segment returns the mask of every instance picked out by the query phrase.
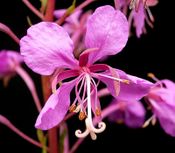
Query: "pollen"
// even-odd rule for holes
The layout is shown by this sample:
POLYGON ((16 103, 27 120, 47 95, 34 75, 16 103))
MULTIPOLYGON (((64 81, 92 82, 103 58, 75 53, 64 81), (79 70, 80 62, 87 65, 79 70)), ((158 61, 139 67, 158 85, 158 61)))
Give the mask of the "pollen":
POLYGON ((101 110, 98 108, 96 108, 95 113, 98 117, 99 116, 101 115, 101 110))
POLYGON ((123 83, 128 84, 130 84, 130 81, 129 80, 125 80, 124 78, 123 83))
POLYGON ((153 78, 155 78, 155 75, 152 73, 148 73, 148 75, 147 73, 148 77, 153 78))
POLYGON ((87 115, 86 114, 84 111, 80 111, 79 116, 79 120, 81 120, 81 121, 85 119, 87 115))
POLYGON ((73 104, 69 107, 69 111, 72 112, 74 112, 76 108, 76 106, 77 105, 73 104))

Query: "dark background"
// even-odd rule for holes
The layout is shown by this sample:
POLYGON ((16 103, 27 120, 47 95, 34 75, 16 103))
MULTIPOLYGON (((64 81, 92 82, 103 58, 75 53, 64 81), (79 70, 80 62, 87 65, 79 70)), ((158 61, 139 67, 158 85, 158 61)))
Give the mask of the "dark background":
MULTIPOLYGON (((107 63, 112 66, 123 70, 131 74, 147 79, 147 73, 152 72, 160 79, 168 78, 175 81, 175 64, 173 58, 173 49, 169 49, 173 47, 173 45, 169 40, 168 34, 172 32, 170 29, 163 30, 164 28, 162 25, 163 20, 160 11, 160 4, 157 6, 151 9, 155 17, 154 29, 147 27, 147 34, 138 39, 134 35, 130 38, 127 45, 123 51, 119 54, 110 58, 107 63), (167 39, 169 43, 166 43, 167 39)), ((158 123, 154 127, 150 126, 144 129, 130 129, 123 125, 118 125, 114 123, 111 123, 106 120, 107 128, 103 133, 98 135, 97 141, 91 141, 89 136, 77 151, 77 153, 102 152, 124 152, 128 150, 131 152, 141 152, 145 151, 149 152, 161 150, 169 153, 175 151, 175 139, 164 133, 164 132, 160 127, 158 123)), ((5 116, 21 130, 37 140, 34 125, 35 121, 38 114, 33 103, 32 102, 33 100, 27 88, 22 79, 18 75, 17 77, 12 78, 7 88, 4 88, 1 81, 0 84, 0 114, 5 116)), ((26 16, 31 18, 32 23, 36 23, 40 21, 20 0, 5 0, 0 2, 0 22, 7 24, 16 34, 20 38, 26 34, 26 30, 28 27, 26 16)), ((24 153, 41 153, 40 149, 39 149, 25 141, 6 127, 4 125, 0 125, 0 153, 9 153, 13 152, 24 153)), ((4 33, 0 32, 0 49, 6 49, 19 51, 19 46, 4 33)), ((69 134, 71 137, 70 145, 76 140, 73 132, 79 127, 76 116, 73 120, 69 121, 69 126, 70 130, 69 134)), ((31 75, 35 82, 40 98, 42 98, 39 75, 34 73, 24 65, 27 72, 31 75)), ((112 0, 104 1, 101 0, 89 6, 89 8, 95 8, 101 5, 108 4, 113 5, 112 0)), ((71 2, 70 0, 61 0, 61 6, 59 2, 56 8, 68 7, 71 2)), ((38 8, 40 7, 39 1, 33 0, 30 1, 38 8)), ((102 101, 110 101, 111 97, 107 97, 102 101)))

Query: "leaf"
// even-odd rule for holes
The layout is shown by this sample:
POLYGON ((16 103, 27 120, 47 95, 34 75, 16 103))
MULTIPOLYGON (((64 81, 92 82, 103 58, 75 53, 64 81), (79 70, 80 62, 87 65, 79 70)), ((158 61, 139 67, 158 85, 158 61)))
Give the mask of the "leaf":
POLYGON ((46 145, 47 141, 47 139, 46 135, 44 135, 43 131, 38 129, 37 130, 37 135, 38 139, 42 145, 42 153, 47 153, 46 145))
POLYGON ((60 135, 59 144, 59 151, 60 153, 64 153, 64 141, 66 137, 67 133, 67 130, 65 128, 60 135))
POLYGON ((44 14, 46 9, 48 0, 40 0, 41 4, 40 12, 44 14))

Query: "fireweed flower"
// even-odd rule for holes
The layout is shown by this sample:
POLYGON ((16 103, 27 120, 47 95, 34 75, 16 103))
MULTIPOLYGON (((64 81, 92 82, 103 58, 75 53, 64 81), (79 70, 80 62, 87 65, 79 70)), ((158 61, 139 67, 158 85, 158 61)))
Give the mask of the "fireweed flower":
POLYGON ((25 70, 21 67, 21 63, 23 62, 23 57, 17 52, 9 50, 2 50, 0 53, 0 80, 1 78, 4 82, 5 87, 6 86, 10 78, 16 74, 17 73, 23 79, 30 91, 33 97, 35 103, 38 110, 39 111, 41 110, 41 106, 36 91, 34 84, 32 80, 25 70))
MULTIPOLYGON (((78 28, 80 25, 79 19, 82 12, 83 11, 79 10, 73 13, 68 17, 66 18, 65 22, 66 22, 63 26, 69 34, 73 34, 76 29, 78 29, 78 28)), ((54 12, 54 16, 58 19, 62 17, 66 11, 66 9, 61 9, 59 10, 55 10, 54 12)))
POLYGON ((151 90, 146 98, 149 105, 151 105, 152 110, 153 112, 153 116, 149 119, 147 120, 146 124, 147 124, 151 121, 155 122, 156 118, 159 120, 160 124, 167 134, 172 135, 170 136, 175 136, 175 119, 174 121, 175 113, 175 83, 169 80, 162 80, 157 82, 156 86, 152 89, 151 90))
MULTIPOLYGON (((85 12, 87 13, 82 13, 82 10, 78 10, 74 12, 68 17, 67 17, 65 22, 62 26, 68 33, 69 34, 71 38, 74 43, 74 53, 75 57, 78 57, 80 54, 82 50, 84 50, 85 47, 83 42, 84 40, 84 34, 86 30, 86 23, 88 18, 91 14, 91 11, 85 12)), ((66 11, 66 9, 62 9, 54 11, 54 16, 58 19, 62 17, 66 11)))
POLYGON ((14 75, 16 73, 16 69, 23 61, 23 57, 18 53, 14 51, 12 51, 2 50, 0 53, 0 78, 10 77, 14 75))
POLYGON ((131 9, 132 8, 136 8, 132 10, 129 16, 129 19, 128 17, 130 27, 131 27, 131 23, 133 19, 133 25, 136 29, 136 36, 139 38, 140 37, 142 33, 146 33, 145 23, 146 23, 151 27, 153 28, 153 24, 152 23, 154 22, 154 18, 151 12, 149 7, 155 6, 158 2, 157 0, 132 0, 130 4, 131 9))
POLYGON ((137 128, 142 126, 144 122, 145 116, 145 110, 143 106, 140 101, 132 100, 128 101, 119 99, 116 99, 110 104, 114 107, 118 107, 118 109, 116 111, 109 115, 109 119, 110 121, 114 121, 120 123, 124 123, 128 126, 132 128, 137 128))
POLYGON ((135 27, 136 35, 139 39, 141 35, 141 34, 146 33, 146 29, 145 24, 146 22, 152 29, 153 27, 154 17, 151 12, 150 7, 157 5, 158 1, 159 0, 129 0, 131 1, 125 0, 115 0, 115 2, 116 8, 122 10, 122 11, 126 16, 128 13, 128 8, 132 9, 132 10, 129 14, 128 20, 129 24, 129 28, 131 29, 131 26, 135 27))
POLYGON ((96 139, 96 133, 101 133, 106 127, 105 123, 100 120, 101 110, 100 103, 97 94, 97 87, 100 81, 106 85, 111 94, 115 97, 125 97, 139 99, 146 94, 152 85, 148 82, 142 79, 129 75, 122 71, 112 68, 105 64, 94 64, 95 62, 108 55, 113 55, 119 53, 126 44, 128 37, 128 23, 126 17, 120 11, 116 11, 113 7, 107 5, 97 8, 95 12, 90 16, 87 22, 87 29, 85 37, 85 45, 88 49, 81 54, 78 60, 74 57, 73 52, 74 46, 72 41, 66 31, 60 26, 54 23, 48 22, 41 22, 29 28, 26 36, 23 37, 20 42, 21 49, 21 53, 24 57, 25 62, 33 71, 42 75, 50 75, 54 73, 52 83, 53 94, 49 98, 37 119, 35 126, 41 129, 46 130, 55 126, 61 122, 68 110, 79 113, 79 119, 81 120, 85 119, 86 131, 76 130, 75 135, 80 138, 85 137, 90 134, 92 139, 96 139), (70 94, 73 89, 75 90, 75 99, 70 107, 70 94), (98 118, 98 128, 94 127, 92 119, 93 115, 98 118), (57 90, 56 88, 57 82, 63 82, 57 90), (70 81, 65 81, 68 79, 73 79, 70 81))

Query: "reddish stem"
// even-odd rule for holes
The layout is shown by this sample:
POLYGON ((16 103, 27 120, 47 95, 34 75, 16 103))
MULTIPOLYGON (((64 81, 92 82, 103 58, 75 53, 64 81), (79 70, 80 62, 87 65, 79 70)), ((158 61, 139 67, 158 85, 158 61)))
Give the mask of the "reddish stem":
POLYGON ((44 20, 44 18, 43 14, 38 11, 28 0, 22 0, 25 5, 36 15, 42 20, 44 20))
POLYGON ((42 107, 41 108, 41 103, 37 94, 37 92, 33 81, 26 71, 22 68, 22 67, 18 66, 16 67, 16 71, 24 81, 29 89, 29 90, 31 93, 33 98, 38 111, 40 112, 42 107))
POLYGON ((55 0, 48 0, 47 5, 45 17, 44 17, 46 21, 53 21, 54 17, 53 14, 55 7, 55 0))
POLYGON ((5 33, 11 37, 18 45, 20 41, 20 40, 13 32, 9 27, 2 23, 0 23, 0 31, 4 32, 5 33))
MULTIPOLYGON (((58 153, 58 144, 57 133, 57 129, 56 127, 51 129, 48 131, 49 148, 49 153, 58 153)), ((50 83, 50 77, 42 76, 42 86, 44 98, 44 101, 48 101, 47 100, 51 94, 52 90, 51 92, 50 83)))
MULTIPOLYGON (((58 153, 58 145, 57 130, 58 130, 56 127, 51 129, 48 132, 49 148, 49 152, 52 153, 58 153)), ((44 99, 46 101, 48 99, 52 92, 50 86, 50 77, 48 77, 42 76, 42 84, 44 99)), ((48 0, 47 5, 45 17, 44 16, 45 21, 53 21, 53 14, 55 7, 55 0, 48 0)))
POLYGON ((91 3, 95 1, 93 0, 87 0, 85 1, 78 6, 76 8, 74 11, 81 10, 85 7, 89 5, 91 3))
MULTIPOLYGON (((25 134, 13 125, 7 118, 2 115, 0 115, 0 123, 6 126, 22 138, 29 142, 30 143, 38 147, 42 148, 43 147, 42 144, 41 144, 35 140, 25 134)), ((48 151, 48 148, 47 149, 48 151)))

